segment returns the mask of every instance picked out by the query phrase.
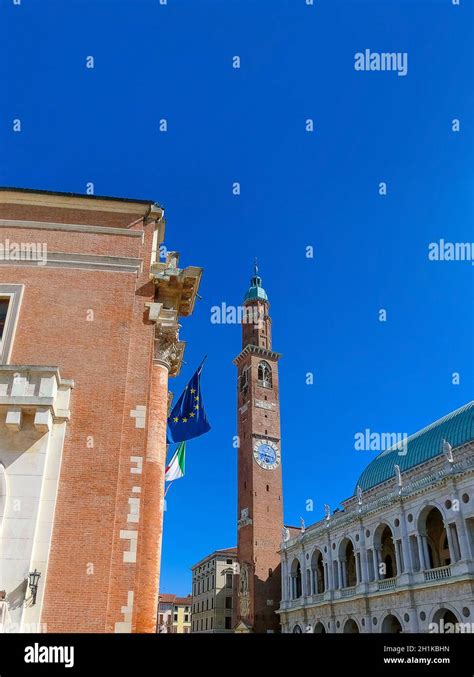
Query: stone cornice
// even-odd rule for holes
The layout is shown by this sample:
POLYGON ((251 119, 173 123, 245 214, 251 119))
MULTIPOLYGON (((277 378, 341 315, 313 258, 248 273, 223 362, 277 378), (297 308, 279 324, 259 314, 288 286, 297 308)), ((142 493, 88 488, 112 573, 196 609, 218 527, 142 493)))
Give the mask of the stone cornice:
POLYGON ((269 350, 265 348, 252 345, 248 345, 234 358, 233 363, 234 365, 238 366, 247 356, 252 355, 276 361, 282 357, 282 354, 269 350))
POLYGON ((5 228, 23 229, 44 230, 74 232, 78 232, 91 234, 112 235, 143 239, 144 230, 134 230, 126 228, 121 228, 93 225, 66 223, 59 223, 36 221, 0 219, 0 227, 5 228))
POLYGON ((24 260, 6 259, 0 258, 0 267, 21 267, 48 268, 62 268, 99 271, 132 273, 136 275, 141 272, 142 266, 142 260, 138 258, 111 256, 58 252, 51 252, 47 251, 44 262, 32 259, 28 260, 24 260))
POLYGON ((0 188, 0 203, 68 209, 73 210, 82 210, 115 213, 128 213, 147 218, 151 215, 154 220, 162 217, 163 211, 161 207, 152 201, 146 200, 138 200, 91 195, 84 195, 73 193, 65 193, 9 188, 0 188))

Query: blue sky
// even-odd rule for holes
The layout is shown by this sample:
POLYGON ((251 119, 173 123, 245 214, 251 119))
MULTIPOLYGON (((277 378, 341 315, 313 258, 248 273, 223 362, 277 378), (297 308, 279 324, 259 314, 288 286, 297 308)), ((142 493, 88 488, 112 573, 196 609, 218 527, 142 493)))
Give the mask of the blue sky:
POLYGON ((161 591, 184 594, 190 591, 190 566, 212 550, 236 544, 235 368, 231 361, 240 350, 240 326, 210 324, 212 305, 241 303, 256 255, 271 304, 274 349, 284 353, 280 365, 285 521, 292 524, 321 518, 324 502, 332 506, 352 494, 358 475, 375 453, 354 451, 354 434, 360 430, 413 432, 472 399, 472 263, 428 261, 430 241, 473 242, 473 3, 465 1, 458 8, 448 0, 360 1, 316 0, 313 7, 300 0, 168 0, 166 7, 154 0, 22 0, 21 7, 3 0, 0 5, 0 75, 3 83, 0 113, 0 185, 80 192, 92 181, 97 194, 153 199, 166 207, 168 248, 180 250, 183 265, 202 265, 205 272, 194 316, 182 320, 182 339, 188 341, 185 368, 172 387, 177 396, 204 354, 209 356, 203 374, 203 393, 213 431, 188 444, 187 475, 170 489, 165 525, 161 591), (408 53, 408 73, 354 71, 354 53, 365 50, 408 53), (21 119, 22 133, 12 133, 12 120, 21 119), (231 194, 234 181, 241 182, 241 196, 231 194), (306 119, 314 119, 314 133, 305 132, 306 119), (387 182, 387 196, 378 195, 379 182, 387 182), (87 56, 94 56, 95 69, 85 69, 87 56), (460 119, 461 132, 452 132, 452 119, 460 119), (168 120, 168 132, 158 131, 161 118, 168 120), (241 69, 232 69, 232 57, 241 57, 241 69), (314 259, 306 259, 306 246, 314 246, 314 259), (307 499, 314 500, 314 512, 305 512, 307 499), (379 322, 379 309, 387 310, 387 322, 379 322), (452 385, 452 372, 460 373, 460 385, 452 385), (314 385, 306 385, 305 375, 314 372, 314 385))

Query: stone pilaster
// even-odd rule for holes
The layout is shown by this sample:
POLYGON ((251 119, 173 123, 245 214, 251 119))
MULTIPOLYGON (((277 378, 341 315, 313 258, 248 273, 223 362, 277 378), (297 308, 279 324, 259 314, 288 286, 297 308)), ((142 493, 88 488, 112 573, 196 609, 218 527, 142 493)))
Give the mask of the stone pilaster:
POLYGON ((157 288, 154 302, 146 304, 149 310, 149 320, 155 324, 154 341, 148 401, 148 420, 145 457, 143 469, 144 481, 142 500, 142 515, 140 535, 140 563, 137 600, 136 632, 155 633, 158 603, 163 524, 165 471, 167 448, 167 421, 170 402, 168 386, 168 379, 179 374, 186 344, 179 339, 178 315, 189 315, 193 309, 202 270, 198 268, 178 269, 178 253, 171 253, 165 263, 153 263, 151 276, 157 288))

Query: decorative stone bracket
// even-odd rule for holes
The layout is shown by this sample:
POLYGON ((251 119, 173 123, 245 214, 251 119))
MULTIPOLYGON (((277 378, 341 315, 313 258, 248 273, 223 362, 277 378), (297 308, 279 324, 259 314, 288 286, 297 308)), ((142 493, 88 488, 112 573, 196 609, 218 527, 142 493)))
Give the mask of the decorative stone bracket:
POLYGON ((179 329, 178 316, 189 316, 193 310, 202 274, 202 268, 191 266, 184 269, 178 267, 179 257, 179 252, 169 252, 165 262, 153 262, 150 275, 156 287, 155 301, 145 305, 149 308, 149 320, 155 324, 155 336, 154 359, 155 363, 164 365, 168 369, 170 377, 178 375, 181 368, 185 346, 185 342, 179 340, 179 329))
POLYGON ((167 309, 173 309, 177 312, 178 316, 189 316, 193 311, 202 275, 202 268, 193 266, 189 266, 185 268, 178 268, 179 256, 179 252, 169 252, 165 262, 156 262, 152 264, 150 275, 157 288, 157 301, 162 302, 167 309))
POLYGON ((71 390, 74 386, 73 381, 61 379, 58 368, 53 366, 13 365, 1 365, 0 370, 0 411, 5 412, 5 425, 8 430, 14 432, 21 431, 23 414, 27 413, 34 415, 34 427, 38 432, 45 433, 51 430, 53 423, 66 421, 70 419, 69 403, 71 390))

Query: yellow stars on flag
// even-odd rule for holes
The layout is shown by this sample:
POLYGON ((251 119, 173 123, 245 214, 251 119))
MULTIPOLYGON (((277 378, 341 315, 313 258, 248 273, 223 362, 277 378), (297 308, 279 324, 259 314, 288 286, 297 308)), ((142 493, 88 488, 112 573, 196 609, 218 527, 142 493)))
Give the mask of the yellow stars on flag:
MULTIPOLYGON (((188 415, 187 417, 183 417, 181 420, 182 423, 186 423, 188 420, 188 418, 192 418, 196 416, 195 412, 196 411, 191 411, 188 415)), ((199 403, 200 399, 198 395, 194 395, 194 400, 196 403, 194 406, 194 410, 199 411, 200 406, 199 403)), ((192 394, 196 393, 196 389, 194 388, 190 388, 190 393, 192 394)), ((172 418, 175 423, 179 423, 179 417, 172 418)))
MULTIPOLYGON (((184 423, 188 422, 188 418, 192 418, 196 416, 195 412, 191 411, 188 415, 188 417, 184 417, 180 420, 184 423)), ((179 422, 179 417, 172 418, 174 422, 179 422)), ((194 408, 198 409, 199 407, 197 406, 194 408)))
POLYGON ((201 363, 182 393, 169 415, 168 421, 169 435, 173 442, 178 443, 201 435, 210 430, 210 425, 207 419, 203 401, 202 402, 200 387, 200 377, 203 363, 201 363))

